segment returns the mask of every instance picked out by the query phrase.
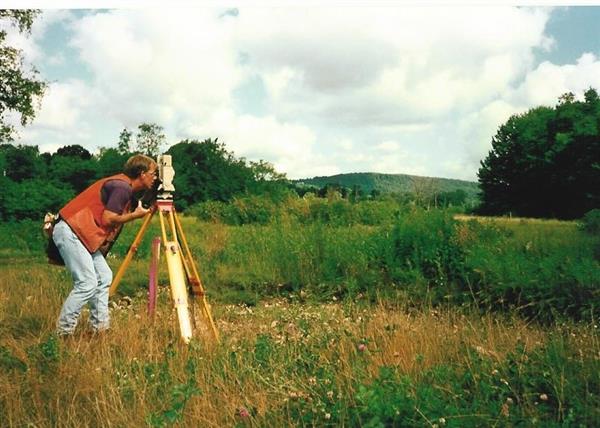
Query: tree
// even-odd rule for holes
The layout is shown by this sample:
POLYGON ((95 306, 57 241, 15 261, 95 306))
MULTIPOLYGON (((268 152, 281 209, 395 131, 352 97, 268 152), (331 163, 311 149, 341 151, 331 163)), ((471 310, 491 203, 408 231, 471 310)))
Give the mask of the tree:
POLYGON ((7 179, 1 180, 3 190, 0 195, 0 219, 5 220, 19 220, 26 219, 41 220, 46 212, 56 212, 70 200, 76 193, 68 186, 59 186, 54 183, 44 179, 34 178, 17 183, 7 179))
MULTIPOLYGON (((165 141, 165 136, 163 133, 163 127, 156 124, 143 123, 138 126, 138 132, 136 135, 136 150, 139 152, 151 157, 156 158, 160 153, 165 141)), ((127 134, 123 137, 126 138, 127 134)))
POLYGON ((430 177, 423 177, 413 176, 411 179, 411 185, 415 200, 418 205, 425 207, 429 209, 432 202, 436 205, 436 197, 438 193, 438 185, 435 179, 430 177))
POLYGON ((226 202, 232 199, 234 195, 245 192, 254 179, 252 169, 247 166, 244 160, 235 158, 234 154, 227 151, 224 145, 215 139, 207 139, 201 142, 194 140, 185 140, 169 148, 167 154, 171 154, 175 171, 174 184, 177 196, 176 201, 179 208, 184 209, 194 203, 210 200, 216 200, 226 202))
MULTIPOLYGON (((35 103, 43 96, 46 86, 45 82, 37 78, 38 72, 34 68, 26 69, 23 60, 22 51, 6 44, 7 31, 0 29, 0 142, 7 141, 13 141, 15 132, 14 126, 8 123, 5 116, 7 112, 13 112, 20 116, 20 122, 23 126, 29 123, 35 116, 35 103)), ((36 10, 12 10, 0 9, 0 21, 6 21, 12 25, 16 25, 21 33, 29 33, 34 19, 40 12, 36 10)))
POLYGON ((84 159, 77 156, 62 156, 57 153, 53 156, 48 168, 49 176, 54 182, 59 183, 64 186, 65 184, 72 188, 77 194, 89 186, 96 176, 96 165, 94 161, 90 159, 84 159))
POLYGON ((117 148, 118 153, 122 155, 126 155, 130 153, 131 149, 132 132, 125 128, 120 132, 117 148))
POLYGON ((68 145, 58 149, 55 154, 55 156, 72 157, 78 158, 84 160, 89 160, 92 156, 89 151, 80 145, 68 145))
POLYGON ((282 201, 293 193, 285 173, 281 173, 277 172, 272 164, 263 160, 257 162, 249 161, 249 168, 253 179, 247 183, 247 192, 258 195, 266 195, 273 201, 282 201))
POLYGON ((40 157, 38 146, 19 145, 15 146, 11 144, 2 144, 0 147, 0 152, 2 159, 2 175, 13 181, 18 182, 29 179, 36 178, 44 178, 46 175, 46 166, 44 160, 40 157))
POLYGON ((485 214, 504 214, 509 212, 523 216, 570 218, 577 218, 600 204, 600 102, 596 91, 590 87, 585 93, 585 102, 576 101, 572 93, 563 94, 554 108, 540 107, 529 110, 526 114, 512 116, 498 131, 492 140, 492 149, 482 162, 478 174, 482 195, 480 211, 485 214))
POLYGON ((460 206, 465 206, 467 199, 467 193, 461 189, 457 189, 453 191, 441 192, 438 196, 439 205, 442 207, 446 207, 453 206, 453 207, 460 206))
POLYGON ((97 179, 121 173, 130 153, 121 153, 119 149, 102 147, 97 157, 97 163, 96 167, 97 173, 96 177, 97 179))

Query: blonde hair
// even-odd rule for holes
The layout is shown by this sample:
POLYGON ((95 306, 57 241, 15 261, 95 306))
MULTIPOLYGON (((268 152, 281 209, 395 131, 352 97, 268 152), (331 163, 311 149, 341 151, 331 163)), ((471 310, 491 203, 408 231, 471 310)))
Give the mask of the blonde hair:
POLYGON ((141 154, 137 154, 130 157, 125 164, 123 169, 123 173, 132 179, 139 177, 142 173, 147 172, 153 165, 157 165, 155 161, 151 158, 147 156, 141 154))

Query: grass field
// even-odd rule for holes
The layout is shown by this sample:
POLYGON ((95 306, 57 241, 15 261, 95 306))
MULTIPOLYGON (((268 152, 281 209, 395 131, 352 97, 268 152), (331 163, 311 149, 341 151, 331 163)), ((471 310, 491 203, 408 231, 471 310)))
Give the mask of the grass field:
MULTIPOLYGON (((106 335, 93 336, 85 329, 86 312, 74 337, 63 341, 52 334, 58 311, 71 286, 65 270, 45 264, 32 224, 12 225, 13 234, 5 240, 0 260, 0 427, 201 426, 456 426, 596 426, 600 416, 600 344, 594 306, 580 318, 554 316, 541 323, 540 316, 528 317, 517 305, 485 304, 486 288, 519 274, 514 262, 530 258, 520 269, 542 266, 536 275, 563 276, 597 299, 598 262, 589 258, 596 240, 579 235, 574 223, 542 224, 520 220, 506 226, 495 223, 489 231, 467 222, 452 223, 450 241, 457 240, 467 251, 467 262, 487 260, 486 282, 479 283, 479 298, 469 304, 445 297, 461 279, 441 268, 429 277, 427 251, 405 259, 389 259, 402 266, 401 274, 373 261, 381 258, 397 230, 357 225, 346 228, 293 224, 229 226, 184 218, 184 227, 203 276, 222 341, 217 344, 200 331, 188 347, 180 343, 163 267, 157 315, 152 319, 146 314, 147 244, 156 231, 152 228, 124 279, 111 312, 112 328, 106 335), (422 259, 424 269, 407 274, 406 266, 414 266, 422 259), (490 236, 492 260, 479 246, 487 243, 490 236), (423 291, 429 289, 434 297, 436 285, 444 290, 438 300, 423 291), (567 254, 571 264, 554 264, 561 254, 567 254), (509 267, 500 264, 501 257, 509 257, 509 267), (417 300, 411 293, 425 293, 417 300)), ((116 270, 136 228, 126 229, 109 262, 116 270)), ((439 264, 452 259, 445 253, 431 252, 439 264)), ((439 245, 422 237, 421 247, 439 245)), ((409 219, 418 231, 419 218, 409 219)), ((406 243, 409 234, 399 234, 406 243)))

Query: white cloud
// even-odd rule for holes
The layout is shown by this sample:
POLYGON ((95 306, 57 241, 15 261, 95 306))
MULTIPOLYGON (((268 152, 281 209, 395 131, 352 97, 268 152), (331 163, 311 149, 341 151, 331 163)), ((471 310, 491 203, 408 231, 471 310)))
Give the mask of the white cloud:
POLYGON ((45 95, 42 102, 42 108, 38 114, 36 120, 37 127, 59 130, 72 130, 80 125, 80 119, 82 110, 89 107, 89 96, 92 89, 80 81, 71 81, 63 83, 52 83, 47 87, 45 95))
POLYGON ((375 146, 376 151, 377 150, 385 153, 386 152, 388 153, 397 151, 400 147, 399 143, 395 141, 385 141, 375 146))
POLYGON ((585 53, 577 60, 576 64, 569 64, 560 66, 547 62, 543 62, 534 70, 529 74, 523 83, 517 90, 515 96, 517 100, 526 105, 555 105, 559 96, 567 92, 572 92, 581 97, 584 91, 590 87, 600 88, 600 59, 591 53, 585 53))
POLYGON ((134 128, 145 120, 163 125, 171 144, 181 139, 217 137, 239 156, 269 161, 292 178, 355 171, 406 173, 474 179, 480 159, 486 154, 498 126, 511 115, 539 104, 554 104, 558 95, 569 90, 580 93, 590 86, 600 87, 600 61, 591 54, 582 56, 575 64, 559 66, 544 62, 535 68, 533 49, 551 50, 554 41, 543 33, 552 9, 504 7, 425 7, 311 6, 240 8, 237 16, 223 16, 223 10, 203 7, 97 11, 76 19, 72 13, 57 13, 47 16, 25 49, 40 56, 43 33, 53 24, 69 25, 74 35, 69 45, 77 51, 93 79, 87 83, 70 81, 53 84, 32 131, 57 139, 58 129, 73 136, 72 142, 92 147, 111 144, 93 135, 99 123, 114 134, 115 143, 123 126, 134 128), (259 81, 263 90, 247 102, 250 111, 237 108, 240 87, 259 81), (262 112, 251 111, 254 104, 262 106, 262 112))

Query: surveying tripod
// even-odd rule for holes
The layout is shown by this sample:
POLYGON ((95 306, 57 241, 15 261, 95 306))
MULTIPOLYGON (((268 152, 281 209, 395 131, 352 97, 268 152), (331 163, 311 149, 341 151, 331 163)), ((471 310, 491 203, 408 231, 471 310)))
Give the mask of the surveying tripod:
MULTIPOLYGON (((158 210, 162 236, 162 244, 166 257, 170 283, 171 295, 177 313, 181 337, 186 344, 190 342, 192 335, 192 323, 190 317, 190 303, 188 297, 188 288, 194 297, 198 298, 202 314, 215 340, 219 342, 219 337, 203 287, 180 221, 176 212, 171 194, 172 185, 169 184, 175 172, 167 173, 171 160, 169 155, 159 156, 158 166, 163 188, 168 190, 161 194, 145 217, 142 225, 135 238, 110 287, 109 296, 114 294, 148 227, 154 215, 158 210), (163 180, 166 175, 168 180, 163 180)), ((153 250, 149 284, 150 296, 149 309, 153 307, 153 300, 156 296, 156 287, 159 252, 153 250), (154 286, 154 295, 151 291, 154 286)))

